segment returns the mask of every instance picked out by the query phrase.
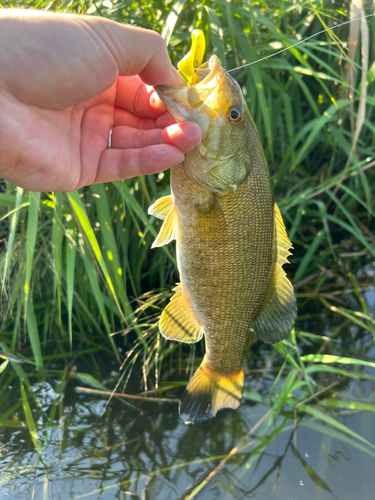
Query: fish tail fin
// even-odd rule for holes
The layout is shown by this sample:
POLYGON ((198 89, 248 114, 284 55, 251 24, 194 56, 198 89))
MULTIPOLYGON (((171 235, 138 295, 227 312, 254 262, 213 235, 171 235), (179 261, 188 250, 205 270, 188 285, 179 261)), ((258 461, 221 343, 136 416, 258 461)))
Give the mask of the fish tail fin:
POLYGON ((210 369, 204 359, 202 363, 193 376, 181 398, 180 403, 179 412, 182 419, 187 423, 194 423, 206 420, 215 416, 218 410, 225 408, 229 408, 236 409, 240 404, 242 394, 244 378, 244 372, 243 367, 239 372, 231 374, 218 372, 210 369))

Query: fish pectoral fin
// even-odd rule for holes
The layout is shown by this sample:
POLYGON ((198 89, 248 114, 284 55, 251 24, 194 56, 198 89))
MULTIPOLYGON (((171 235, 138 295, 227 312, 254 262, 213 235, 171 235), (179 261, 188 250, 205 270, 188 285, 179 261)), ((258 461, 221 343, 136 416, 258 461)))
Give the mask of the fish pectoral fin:
MULTIPOLYGON (((173 203, 169 206, 169 210, 166 216, 163 224, 157 237, 153 243, 151 248, 160 247, 168 243, 176 238, 177 218, 177 213, 173 203)), ((163 219, 167 210, 166 207, 162 207, 158 213, 160 214, 156 215, 156 209, 154 214, 151 214, 163 219)), ((149 208, 149 214, 153 206, 155 206, 157 202, 149 208)), ((163 198, 157 200, 160 202, 163 198)))
POLYGON ((292 246, 288 238, 280 211, 275 203, 274 209, 275 229, 275 247, 276 261, 274 267, 274 272, 261 310, 253 325, 255 335, 265 342, 275 343, 287 337, 294 325, 295 319, 297 314, 296 301, 292 285, 287 277, 282 265, 288 262, 287 257, 291 254, 289 250, 292 246))
POLYGON ((225 408, 229 408, 236 409, 240 404, 242 395, 244 379, 244 372, 243 368, 237 373, 230 374, 217 372, 207 367, 205 359, 193 376, 181 398, 180 403, 179 412, 182 419, 187 423, 194 423, 206 420, 215 416, 218 410, 225 408))
POLYGON ((156 217, 160 219, 165 220, 168 214, 172 208, 173 206, 173 202, 172 197, 173 196, 170 195, 162 197, 160 199, 156 200, 154 204, 151 205, 148 210, 148 214, 156 217))
POLYGON ((175 288, 176 292, 172 297, 170 303, 167 305, 162 314, 159 321, 159 328, 162 335, 167 339, 187 343, 195 343, 202 339, 203 333, 203 329, 196 319, 188 300, 184 293, 181 285, 179 285, 175 288))

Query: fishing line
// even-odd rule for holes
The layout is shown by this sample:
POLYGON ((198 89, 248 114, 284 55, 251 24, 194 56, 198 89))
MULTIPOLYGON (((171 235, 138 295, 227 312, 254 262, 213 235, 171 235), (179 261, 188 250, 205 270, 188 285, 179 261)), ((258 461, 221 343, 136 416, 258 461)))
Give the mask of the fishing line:
POLYGON ((370 14, 365 16, 364 16, 351 20, 344 22, 330 28, 325 29, 312 35, 301 40, 288 47, 282 49, 270 55, 264 57, 255 61, 248 63, 233 69, 226 71, 229 73, 249 66, 260 62, 282 53, 300 44, 305 42, 310 39, 321 34, 335 29, 350 23, 357 21, 375 16, 375 14, 370 14))

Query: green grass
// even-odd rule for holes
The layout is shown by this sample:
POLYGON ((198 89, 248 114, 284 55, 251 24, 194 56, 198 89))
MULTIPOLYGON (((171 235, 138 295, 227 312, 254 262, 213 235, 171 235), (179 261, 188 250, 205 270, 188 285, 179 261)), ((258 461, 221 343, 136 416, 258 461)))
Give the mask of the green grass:
MULTIPOLYGON (((374 412, 374 398, 363 400, 345 392, 348 382, 373 380, 374 363, 369 358, 375 334, 375 321, 364 297, 364 290, 374 282, 375 240, 375 211, 372 186, 375 182, 374 127, 375 45, 375 19, 370 17, 368 67, 365 95, 362 74, 363 34, 352 67, 347 60, 349 31, 348 25, 311 40, 277 56, 233 73, 242 87, 259 130, 274 184, 275 196, 283 215, 294 249, 287 272, 296 287, 299 309, 295 336, 267 351, 272 369, 257 358, 257 347, 248 346, 246 371, 250 378, 254 364, 264 377, 273 375, 269 393, 262 395, 250 381, 244 392, 245 404, 257 404, 259 419, 254 427, 244 429, 235 450, 205 464, 205 475, 192 485, 185 499, 195 498, 229 461, 238 464, 237 479, 254 470, 274 439, 292 428, 294 438, 304 426, 319 431, 329 443, 332 438, 350 444, 373 458, 375 451, 372 442, 343 423, 341 415, 374 412), (351 140, 361 128, 354 150, 351 140), (355 79, 349 86, 349 74, 355 79)), ((2 182, 0 196, 0 321, 0 398, 1 404, 0 427, 27 428, 36 453, 43 460, 48 433, 62 416, 62 399, 74 376, 84 386, 119 392, 125 388, 134 366, 141 367, 143 388, 177 393, 202 356, 201 346, 193 349, 164 341, 157 332, 157 319, 177 278, 174 245, 150 250, 160 224, 146 213, 149 206, 158 197, 169 194, 169 173, 87 188, 74 193, 36 194, 2 182), (31 388, 36 382, 53 377, 59 381, 55 388, 57 398, 48 415, 40 411, 40 402, 31 388), (7 388, 17 380, 20 404, 7 405, 7 388), (104 377, 103 359, 120 369, 118 378, 104 377)), ((176 64, 190 47, 189 31, 198 26, 207 36, 207 55, 218 54, 227 70, 258 59, 349 17, 347 4, 341 12, 333 2, 227 1, 69 2, 0 2, 3 7, 24 5, 28 7, 103 16, 157 30, 167 38, 172 61, 176 64)), ((311 471, 301 456, 292 452, 318 488, 325 488, 326 470, 311 471)), ((184 461, 154 471, 188 467, 184 461)), ((286 445, 292 450, 293 439, 286 445)))

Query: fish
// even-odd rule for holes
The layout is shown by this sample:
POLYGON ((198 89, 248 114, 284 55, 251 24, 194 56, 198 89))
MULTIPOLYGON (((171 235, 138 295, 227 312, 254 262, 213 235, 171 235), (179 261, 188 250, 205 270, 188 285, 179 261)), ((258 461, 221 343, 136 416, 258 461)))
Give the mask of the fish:
POLYGON ((268 168, 258 132, 239 85, 224 68, 216 54, 195 69, 196 77, 194 84, 179 88, 155 87, 157 94, 177 122, 194 121, 202 130, 202 142, 185 156, 183 163, 171 169, 171 195, 160 198, 149 209, 149 214, 165 221, 152 247, 159 247, 176 240, 177 263, 180 279, 168 304, 162 313, 159 322, 160 333, 167 339, 187 343, 195 343, 205 338, 205 354, 202 362, 189 382, 180 400, 179 409, 181 418, 187 423, 201 422, 213 417, 222 408, 236 409, 241 403, 244 380, 243 355, 252 328, 255 335, 265 342, 275 343, 287 337, 294 325, 297 311, 293 287, 282 267, 287 262, 291 247, 279 208, 275 202, 268 168))

